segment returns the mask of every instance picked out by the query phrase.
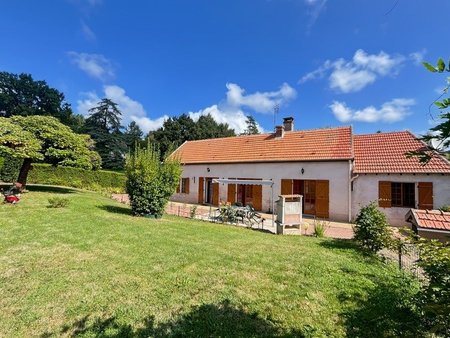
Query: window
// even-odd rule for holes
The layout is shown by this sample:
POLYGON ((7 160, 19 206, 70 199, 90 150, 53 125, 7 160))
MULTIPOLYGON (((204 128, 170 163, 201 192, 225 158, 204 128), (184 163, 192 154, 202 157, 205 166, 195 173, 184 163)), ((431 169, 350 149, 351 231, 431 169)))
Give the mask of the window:
POLYGON ((189 194, 189 178, 181 178, 180 185, 180 192, 185 194, 189 194))
POLYGON ((415 208, 415 183, 409 183, 391 182, 391 189, 392 207, 402 207, 415 208))

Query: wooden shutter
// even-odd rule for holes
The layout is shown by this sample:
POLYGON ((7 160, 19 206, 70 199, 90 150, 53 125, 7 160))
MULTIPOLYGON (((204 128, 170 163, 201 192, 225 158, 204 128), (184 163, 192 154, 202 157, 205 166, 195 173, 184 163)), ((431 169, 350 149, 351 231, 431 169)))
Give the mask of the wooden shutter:
POLYGON ((329 181, 327 180, 317 180, 316 183, 316 216, 322 218, 329 218, 329 181))
POLYGON ((212 190, 213 194, 212 199, 212 204, 216 206, 220 205, 219 204, 219 183, 212 183, 212 190))
POLYGON ((254 185, 252 186, 253 200, 253 206, 255 209, 256 210, 261 211, 262 209, 262 186, 260 185, 254 185))
POLYGON ((228 184, 227 201, 231 203, 232 204, 236 203, 236 184, 228 184))
POLYGON ((185 193, 188 194, 190 193, 190 181, 189 177, 184 179, 185 181, 185 193))
POLYGON ((198 202, 199 204, 203 204, 204 202, 204 177, 199 177, 198 184, 198 202))
POLYGON ((419 182, 418 185, 418 208, 421 209, 425 209, 432 210, 433 208, 433 183, 431 182, 419 182))
POLYGON ((387 208, 391 208, 392 198, 391 182, 387 181, 379 181, 379 194, 378 201, 379 207, 387 208))
POLYGON ((293 190, 292 187, 292 179, 282 179, 281 182, 281 195, 291 195, 293 190))

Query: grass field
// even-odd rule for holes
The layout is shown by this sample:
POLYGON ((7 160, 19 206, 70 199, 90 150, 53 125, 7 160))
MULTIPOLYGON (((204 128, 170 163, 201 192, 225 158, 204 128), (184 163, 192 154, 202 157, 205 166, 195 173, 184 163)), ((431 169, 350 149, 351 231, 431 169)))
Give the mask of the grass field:
POLYGON ((0 204, 0 337, 37 337, 70 336, 99 337, 268 337, 273 336, 296 337, 397 335, 413 324, 415 319, 401 297, 417 287, 416 283, 398 273, 395 267, 362 255, 352 242, 296 236, 277 236, 241 228, 166 216, 161 221, 132 217, 128 208, 96 193, 57 188, 32 187, 18 206, 0 204), (48 208, 48 197, 63 196, 70 200, 69 207, 57 209, 48 208))

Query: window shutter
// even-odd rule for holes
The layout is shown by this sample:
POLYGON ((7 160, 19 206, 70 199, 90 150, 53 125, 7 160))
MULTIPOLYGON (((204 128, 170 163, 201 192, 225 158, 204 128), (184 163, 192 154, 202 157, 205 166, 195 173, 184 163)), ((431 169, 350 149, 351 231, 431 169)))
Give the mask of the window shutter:
POLYGON ((316 183, 316 216, 322 218, 328 218, 329 216, 329 181, 327 180, 317 180, 316 183))
POLYGON ((188 194, 190 193, 190 181, 189 177, 187 178, 185 178, 185 193, 188 194))
POLYGON ((418 200, 418 208, 421 209, 425 209, 432 210, 433 208, 433 183, 431 182, 419 182, 418 185, 418 192, 419 196, 418 200))
POLYGON ((387 181, 379 181, 379 197, 378 201, 379 207, 388 208, 392 207, 391 206, 392 199, 391 190, 391 182, 387 181))
POLYGON ((293 184, 292 179, 282 179, 281 182, 281 195, 291 195, 293 190, 292 186, 293 184))
POLYGON ((204 177, 199 177, 198 184, 198 202, 199 204, 203 204, 204 202, 204 177))

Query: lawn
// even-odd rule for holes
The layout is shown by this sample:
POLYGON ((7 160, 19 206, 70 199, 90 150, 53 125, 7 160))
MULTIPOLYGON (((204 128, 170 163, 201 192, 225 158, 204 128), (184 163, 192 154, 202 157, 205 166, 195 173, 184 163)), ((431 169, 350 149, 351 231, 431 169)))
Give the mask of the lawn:
POLYGON ((58 188, 31 187, 18 206, 0 205, 0 337, 51 337, 56 336, 113 337, 249 337, 270 336, 295 337, 395 335, 411 325, 414 319, 402 302, 401 295, 417 285, 397 272, 396 267, 362 255, 352 242, 297 236, 277 236, 247 229, 168 216, 155 220, 132 217, 127 207, 97 193, 58 188), (57 209, 48 208, 48 197, 63 196, 70 200, 69 207, 57 209))

